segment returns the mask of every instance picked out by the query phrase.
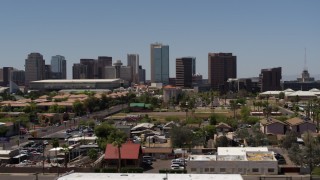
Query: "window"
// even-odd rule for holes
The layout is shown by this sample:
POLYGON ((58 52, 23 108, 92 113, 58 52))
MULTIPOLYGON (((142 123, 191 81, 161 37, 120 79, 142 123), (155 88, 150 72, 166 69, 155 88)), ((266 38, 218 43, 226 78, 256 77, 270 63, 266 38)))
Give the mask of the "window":
POLYGON ((210 168, 210 172, 214 172, 215 169, 214 168, 210 168))
POLYGON ((197 168, 191 168, 191 172, 196 172, 197 170, 197 168))
POLYGON ((238 168, 238 172, 241 173, 242 172, 242 168, 238 168))
POLYGON ((252 171, 254 173, 259 172, 259 168, 253 168, 252 171))
POLYGON ((220 168, 220 173, 226 172, 226 168, 220 168))
POLYGON ((209 172, 209 168, 205 168, 205 172, 209 172))
POLYGON ((268 172, 271 173, 273 173, 275 171, 274 168, 268 168, 268 172))

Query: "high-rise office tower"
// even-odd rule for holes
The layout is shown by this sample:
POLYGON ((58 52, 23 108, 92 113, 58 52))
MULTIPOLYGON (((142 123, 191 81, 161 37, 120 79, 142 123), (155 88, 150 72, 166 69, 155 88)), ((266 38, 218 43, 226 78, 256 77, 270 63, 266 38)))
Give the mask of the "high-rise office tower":
POLYGON ((52 79, 51 65, 45 65, 45 75, 44 79, 52 79))
POLYGON ((9 85, 11 78, 11 72, 15 69, 12 67, 4 67, 2 68, 3 72, 3 74, 2 78, 3 76, 3 81, 2 86, 9 86, 9 85))
POLYGON ((152 44, 151 43, 150 50, 151 58, 150 56, 151 72, 151 82, 154 83, 159 83, 168 84, 169 82, 169 47, 168 45, 164 45, 158 43, 152 44))
POLYGON ((87 66, 79 63, 75 63, 75 65, 74 63, 72 69, 73 71, 72 70, 73 75, 73 79, 87 79, 87 66))
POLYGON ((132 82, 132 68, 129 66, 122 66, 122 64, 121 60, 117 60, 114 64, 114 66, 106 66, 105 69, 105 79, 117 79, 119 78, 128 81, 128 82, 132 82))
POLYGON ((30 53, 25 61, 25 85, 28 86, 31 80, 32 81, 43 80, 45 77, 45 61, 40 53, 30 53))
POLYGON ((195 58, 193 57, 183 57, 181 58, 177 58, 176 61, 176 80, 175 82, 176 86, 181 87, 192 87, 192 77, 194 73, 195 75, 195 58))
POLYGON ((143 66, 139 65, 139 69, 138 74, 139 72, 139 83, 143 83, 144 84, 146 80, 146 70, 141 67, 143 66))
POLYGON ((96 75, 95 66, 95 60, 93 59, 80 59, 80 64, 85 65, 87 70, 86 71, 85 79, 95 79, 95 73, 96 75))
POLYGON ((97 77, 95 78, 102 79, 103 79, 105 74, 105 67, 108 66, 112 66, 112 57, 106 56, 99 56, 97 60, 97 77))
POLYGON ((3 82, 3 70, 4 69, 0 68, 0 82, 3 82))
POLYGON ((15 70, 11 71, 11 80, 19 86, 23 86, 25 82, 25 71, 23 70, 15 70))
POLYGON ((260 86, 261 92, 268 91, 281 90, 281 86, 280 81, 282 78, 282 68, 280 67, 275 67, 277 68, 261 69, 261 72, 259 76, 260 80, 260 86))
POLYGON ((225 83, 226 83, 229 78, 237 78, 237 57, 232 55, 232 53, 209 53, 208 56, 208 80, 210 85, 211 83, 211 88, 215 90, 218 90, 223 91, 225 83))
POLYGON ((55 55, 57 56, 52 56, 51 61, 51 79, 66 79, 67 73, 66 66, 66 62, 65 57, 60 55, 55 55))
POLYGON ((130 66, 132 70, 132 78, 134 83, 138 84, 140 80, 139 79, 139 54, 127 54, 127 66, 130 66))

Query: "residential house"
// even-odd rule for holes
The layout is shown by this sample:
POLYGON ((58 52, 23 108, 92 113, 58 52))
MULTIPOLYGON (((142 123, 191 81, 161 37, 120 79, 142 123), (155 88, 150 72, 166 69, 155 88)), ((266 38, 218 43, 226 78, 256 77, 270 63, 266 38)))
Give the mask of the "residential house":
MULTIPOLYGON (((142 162, 142 150, 140 144, 136 144, 129 141, 125 143, 120 147, 120 149, 121 167, 140 167, 140 166, 142 162)), ((107 167, 118 167, 119 154, 118 147, 115 146, 111 144, 107 144, 105 152, 105 157, 104 155, 105 162, 104 162, 107 167)))
POLYGON ((289 119, 284 122, 288 125, 288 127, 287 129, 298 133, 299 134, 303 134, 305 132, 309 131, 315 133, 316 131, 316 125, 310 121, 306 121, 300 118, 296 117, 289 119))
POLYGON ((265 134, 276 134, 274 135, 281 134, 285 134, 286 130, 286 123, 283 122, 273 118, 266 118, 268 119, 264 119, 260 120, 260 127, 261 131, 265 134))
POLYGON ((216 124, 216 128, 217 132, 225 133, 230 132, 232 131, 232 127, 225 123, 221 122, 217 125, 216 124))

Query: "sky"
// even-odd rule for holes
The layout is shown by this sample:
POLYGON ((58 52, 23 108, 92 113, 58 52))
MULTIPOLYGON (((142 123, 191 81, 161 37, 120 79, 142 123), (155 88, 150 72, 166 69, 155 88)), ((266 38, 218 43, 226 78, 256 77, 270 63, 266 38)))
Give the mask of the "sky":
POLYGON ((138 53, 140 57, 140 64, 146 69, 147 79, 150 79, 150 44, 156 42, 169 45, 170 51, 170 77, 175 77, 175 59, 179 57, 190 56, 196 57, 196 71, 206 78, 208 77, 208 52, 230 52, 237 56, 237 77, 257 77, 261 69, 282 66, 283 75, 300 75, 304 67, 305 47, 307 51, 307 66, 310 74, 320 74, 320 0, 270 0, 266 1, 248 0, 202 0, 198 1, 190 0, 163 0, 159 1, 141 0, 53 0, 0 0, 0 67, 6 66, 24 69, 24 64, 28 54, 32 52, 40 52, 44 57, 46 64, 50 64, 51 56, 62 55, 66 57, 67 63, 68 78, 71 78, 73 63, 79 63, 81 58, 96 58, 100 56, 112 56, 113 61, 120 59, 126 66, 128 53, 138 53))

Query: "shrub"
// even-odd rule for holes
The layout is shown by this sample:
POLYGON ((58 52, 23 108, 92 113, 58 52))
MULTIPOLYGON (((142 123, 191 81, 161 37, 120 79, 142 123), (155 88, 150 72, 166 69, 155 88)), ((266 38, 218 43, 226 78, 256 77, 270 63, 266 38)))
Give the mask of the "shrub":
POLYGON ((118 172, 116 168, 102 168, 101 171, 103 173, 117 173, 118 172))
POLYGON ((171 169, 167 170, 168 169, 161 169, 160 168, 159 173, 163 173, 176 174, 182 174, 182 173, 186 174, 187 172, 187 170, 182 170, 174 169, 176 170, 171 169))
POLYGON ((120 172, 123 173, 143 173, 143 168, 139 167, 135 168, 131 167, 132 168, 128 167, 124 167, 122 168, 121 168, 120 172))

